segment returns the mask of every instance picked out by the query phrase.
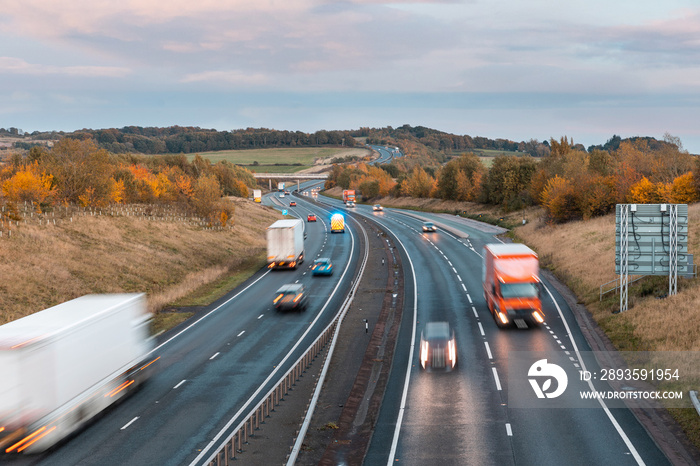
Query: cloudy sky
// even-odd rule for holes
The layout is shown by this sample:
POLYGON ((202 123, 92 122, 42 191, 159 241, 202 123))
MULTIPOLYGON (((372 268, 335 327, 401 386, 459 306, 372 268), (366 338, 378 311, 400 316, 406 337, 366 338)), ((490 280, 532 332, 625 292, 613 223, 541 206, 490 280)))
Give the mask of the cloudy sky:
POLYGON ((521 140, 569 137, 585 146, 603 143, 612 136, 678 136, 688 151, 700 154, 700 5, 697 0, 346 0, 65 0, 0 0, 0 126, 33 131, 140 126, 197 126, 222 130, 255 127, 308 131, 410 125, 422 125, 457 134, 521 140))

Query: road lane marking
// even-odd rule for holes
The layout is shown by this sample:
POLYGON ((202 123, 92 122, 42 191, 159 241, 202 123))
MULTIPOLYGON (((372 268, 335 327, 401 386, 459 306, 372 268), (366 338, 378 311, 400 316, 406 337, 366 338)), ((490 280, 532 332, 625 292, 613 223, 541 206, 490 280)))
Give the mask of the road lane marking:
POLYGON ((468 299, 470 304, 473 304, 471 297, 468 293, 467 296, 468 299))
POLYGON ((482 326, 481 322, 478 322, 478 327, 479 325, 480 332, 482 336, 485 336, 484 330, 482 326))
POLYGON ((505 425, 506 427, 506 431, 508 436, 512 436, 513 435, 512 432, 511 424, 510 423, 506 423, 505 425))
POLYGON ((216 358, 220 353, 221 352, 218 352, 216 353, 209 358, 209 360, 212 360, 216 358))
POLYGON ((484 341, 486 342, 484 342, 487 353, 489 359, 493 359, 492 355, 488 342, 484 341))
POLYGON ((139 419, 139 416, 138 416, 134 418, 122 427, 121 428, 120 430, 125 430, 127 428, 138 419, 139 419))
POLYGON ((177 385, 173 387, 173 389, 177 389, 178 388, 186 382, 186 379, 183 379, 182 381, 177 384, 177 385))
POLYGON ((472 305, 472 309, 475 316, 477 318, 479 317, 477 313, 477 311, 475 307, 473 306, 472 305))
MULTIPOLYGON (((631 441, 613 415, 603 400, 597 397, 597 400, 603 409, 605 413, 627 447, 637 463, 637 464, 642 465, 645 463, 631 441)), ((567 333, 571 339, 573 349, 581 363, 582 370, 586 370, 586 366, 582 359, 576 343, 573 337, 567 321, 560 307, 548 287, 543 283, 542 283, 550 298, 555 305, 565 327, 567 333)), ((587 383, 592 391, 595 391, 595 388, 590 380, 587 383)))
POLYGON ((245 331, 246 330, 242 331, 236 336, 238 337, 242 336, 245 332, 245 331))
POLYGON ((497 389, 497 390, 501 391, 502 389, 498 375, 495 367, 492 367, 492 370, 496 385, 497 389))
POLYGON ((260 314, 262 315, 258 316, 257 320, 258 318, 258 320, 262 318, 264 315, 265 314, 260 314))
POLYGON ((467 290, 466 286, 462 283, 463 290, 466 292, 467 290))

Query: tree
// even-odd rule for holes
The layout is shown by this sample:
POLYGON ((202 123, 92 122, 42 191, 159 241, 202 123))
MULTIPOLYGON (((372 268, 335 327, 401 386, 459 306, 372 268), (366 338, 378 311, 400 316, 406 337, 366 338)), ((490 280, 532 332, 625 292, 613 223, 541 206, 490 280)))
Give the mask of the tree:
POLYGON ((420 167, 415 167, 410 176, 406 180, 402 187, 402 193, 411 197, 424 198, 429 197, 435 185, 435 180, 431 177, 420 167))

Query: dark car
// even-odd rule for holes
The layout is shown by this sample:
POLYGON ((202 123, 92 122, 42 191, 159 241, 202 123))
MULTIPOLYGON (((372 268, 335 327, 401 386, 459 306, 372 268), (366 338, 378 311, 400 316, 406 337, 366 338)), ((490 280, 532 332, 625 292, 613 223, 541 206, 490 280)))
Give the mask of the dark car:
POLYGON ((437 227, 431 222, 423 222, 422 227, 423 232, 435 232, 437 231, 437 227))
POLYGON ((455 335, 448 322, 428 322, 421 333, 420 350, 420 362, 422 367, 427 370, 438 370, 451 371, 456 367, 457 361, 457 353, 455 335))
POLYGON ((280 311, 294 310, 301 311, 305 310, 307 306, 307 298, 304 285, 300 284, 288 284, 282 286, 277 290, 275 299, 273 301, 275 308, 280 311))
POLYGON ((332 275, 333 269, 332 261, 328 258, 320 258, 315 260, 312 269, 312 275, 332 275))
POLYGON ((308 214, 307 217, 307 222, 316 222, 317 220, 317 218, 315 214, 308 214))

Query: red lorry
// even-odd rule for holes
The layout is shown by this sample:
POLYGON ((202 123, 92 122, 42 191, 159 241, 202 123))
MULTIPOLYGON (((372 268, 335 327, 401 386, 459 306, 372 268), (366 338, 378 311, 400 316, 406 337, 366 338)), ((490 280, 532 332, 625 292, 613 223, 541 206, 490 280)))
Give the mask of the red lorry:
POLYGON ((353 202, 353 204, 356 200, 355 191, 353 190, 343 190, 343 201, 344 203, 353 202))
POLYGON ((544 322, 544 316, 540 296, 539 264, 537 254, 528 247, 522 244, 488 244, 484 246, 483 265, 483 283, 484 297, 496 323, 501 327, 514 323, 519 327, 527 327, 527 322, 538 324, 544 322))

